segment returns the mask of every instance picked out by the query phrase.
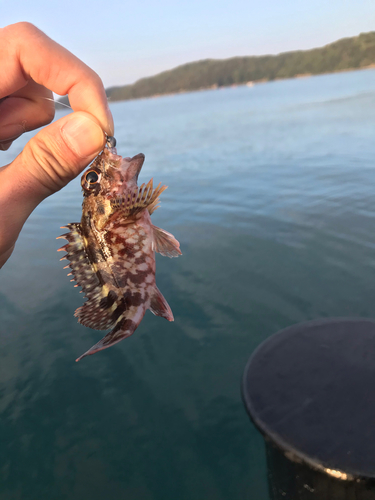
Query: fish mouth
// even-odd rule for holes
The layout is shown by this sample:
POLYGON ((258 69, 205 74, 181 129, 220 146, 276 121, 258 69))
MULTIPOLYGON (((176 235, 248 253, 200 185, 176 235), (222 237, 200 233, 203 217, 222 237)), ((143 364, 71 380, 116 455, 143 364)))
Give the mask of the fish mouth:
POLYGON ((139 168, 139 172, 142 167, 145 160, 145 155, 142 153, 140 153, 131 158, 131 163, 136 162, 140 164, 139 168))
POLYGON ((121 169, 124 173, 127 181, 133 180, 136 182, 145 160, 145 155, 142 153, 140 153, 131 158, 123 158, 121 169))

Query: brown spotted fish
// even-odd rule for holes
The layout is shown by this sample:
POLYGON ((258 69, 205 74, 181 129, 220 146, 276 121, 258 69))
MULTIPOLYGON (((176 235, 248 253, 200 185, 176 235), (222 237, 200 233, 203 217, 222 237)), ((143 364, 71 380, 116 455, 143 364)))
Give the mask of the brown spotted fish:
POLYGON ((156 315, 173 322, 173 314, 168 304, 155 284, 155 252, 170 257, 176 257, 181 254, 179 242, 169 233, 153 225, 150 216, 157 208, 160 194, 168 187, 159 185, 154 188, 152 179, 147 183, 137 187, 137 180, 145 158, 142 153, 130 158, 123 158, 116 153, 114 138, 108 137, 107 146, 83 175, 81 181, 84 196, 81 222, 68 224, 69 232, 59 237, 68 240, 68 244, 59 249, 68 253, 65 257, 71 262, 66 268, 70 267, 75 281, 87 298, 86 302, 74 312, 78 322, 85 326, 99 330, 112 329, 101 340, 75 361, 107 348, 132 335, 140 323, 147 309, 156 315))

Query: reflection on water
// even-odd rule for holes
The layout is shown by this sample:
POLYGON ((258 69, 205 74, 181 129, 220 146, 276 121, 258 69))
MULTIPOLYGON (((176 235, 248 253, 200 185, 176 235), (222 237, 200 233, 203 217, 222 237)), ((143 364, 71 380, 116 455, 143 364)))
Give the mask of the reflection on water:
MULTIPOLYGON (((147 155, 140 182, 153 178, 170 186, 162 197, 162 207, 153 216, 155 224, 172 232, 180 240, 183 256, 178 259, 157 258, 157 283, 174 311, 174 324, 148 314, 133 337, 77 364, 73 360, 101 337, 101 333, 79 326, 72 314, 83 300, 66 277, 57 253, 59 226, 79 220, 81 199, 79 180, 73 181, 68 187, 43 203, 28 221, 12 258, 1 272, 0 295, 0 500, 58 499, 197 500, 267 499, 265 468, 262 440, 249 422, 240 400, 240 378, 248 356, 263 339, 286 325, 316 317, 349 315, 374 316, 375 240, 374 198, 375 70, 371 70, 266 84, 113 104, 119 153, 128 156, 142 152, 147 155)), ((2 156, 4 164, 22 148, 27 136, 2 156)))

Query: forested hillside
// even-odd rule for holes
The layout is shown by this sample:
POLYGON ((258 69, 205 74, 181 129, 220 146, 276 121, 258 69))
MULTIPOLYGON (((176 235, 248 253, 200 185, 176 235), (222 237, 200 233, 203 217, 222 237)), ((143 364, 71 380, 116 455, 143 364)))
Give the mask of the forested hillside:
MULTIPOLYGON (((358 36, 339 40, 323 47, 309 50, 288 52, 275 55, 236 57, 222 60, 209 59, 189 63, 161 73, 154 76, 141 79, 131 85, 108 88, 106 93, 111 101, 124 100, 203 89, 213 87, 227 86, 249 82, 266 81, 284 78, 289 78, 305 74, 313 75, 344 70, 363 68, 375 64, 375 32, 363 33, 358 36)), ((62 98, 62 102, 67 102, 66 98, 62 98)))

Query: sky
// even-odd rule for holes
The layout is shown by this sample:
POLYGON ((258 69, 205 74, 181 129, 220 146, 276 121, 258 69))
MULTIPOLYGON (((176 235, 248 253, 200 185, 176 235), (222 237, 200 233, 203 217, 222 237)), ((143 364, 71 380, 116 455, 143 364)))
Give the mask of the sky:
POLYGON ((152 75, 188 62, 209 58, 219 59, 242 55, 276 54, 281 52, 318 47, 344 37, 355 36, 362 32, 375 31, 375 10, 374 0, 190 0, 131 0, 100 1, 96 0, 65 0, 59 3, 48 0, 0 0, 0 27, 22 21, 31 22, 81 59, 100 75, 106 87, 131 83, 143 77, 152 75))

